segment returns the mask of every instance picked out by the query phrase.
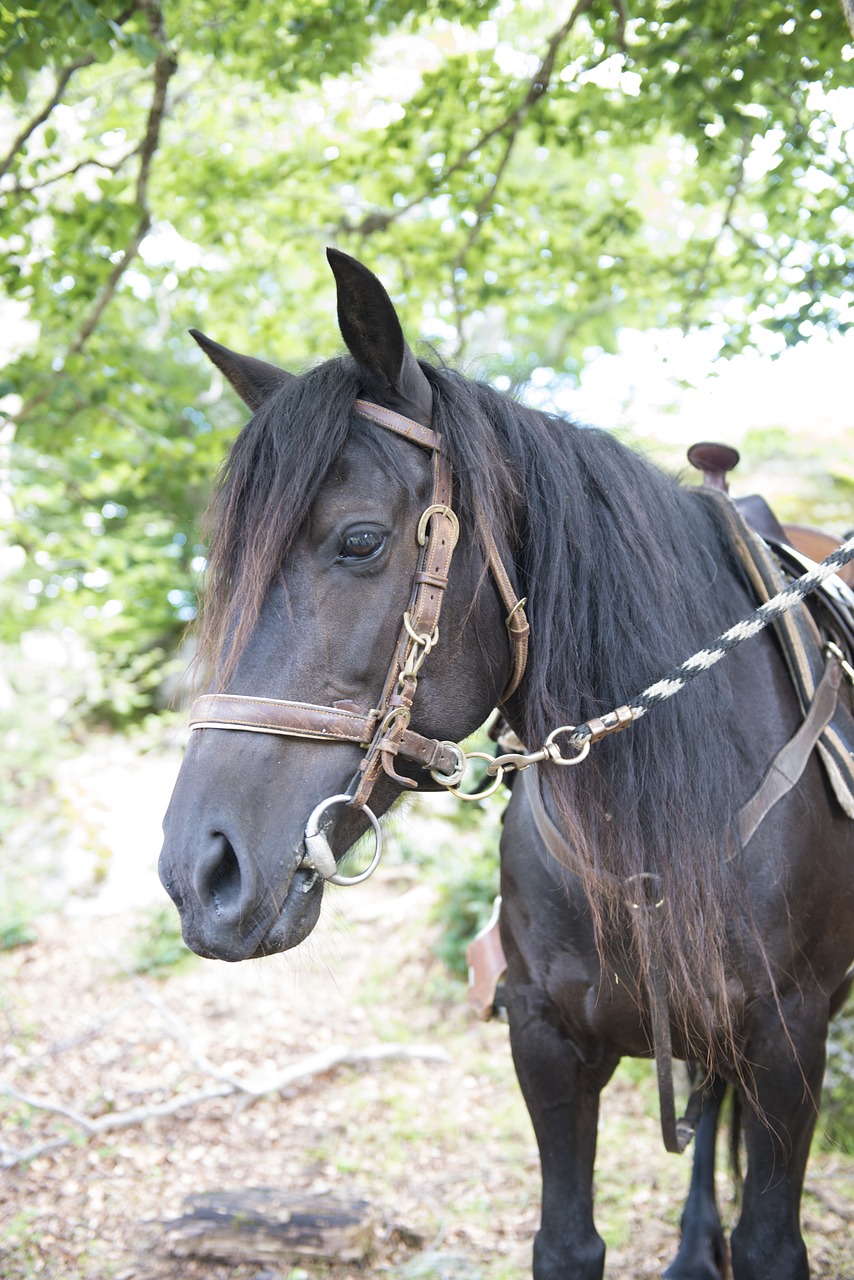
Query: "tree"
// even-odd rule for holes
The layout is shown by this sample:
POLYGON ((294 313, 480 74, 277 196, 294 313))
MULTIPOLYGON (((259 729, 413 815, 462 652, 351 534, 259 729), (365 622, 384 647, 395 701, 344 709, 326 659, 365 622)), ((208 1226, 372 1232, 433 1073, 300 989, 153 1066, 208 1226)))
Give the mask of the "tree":
POLYGON ((104 704, 114 701, 117 676, 137 691, 125 710, 146 705, 163 652, 173 647, 194 607, 194 579, 205 563, 197 529, 210 481, 240 415, 184 334, 195 323, 221 340, 275 360, 304 362, 336 348, 332 295, 321 247, 331 241, 364 258, 390 285, 411 332, 518 388, 538 366, 574 377, 590 348, 612 349, 620 327, 719 325, 727 352, 744 347, 762 327, 782 345, 849 324, 854 283, 851 114, 854 50, 841 6, 673 0, 508 7, 491 0, 402 0, 215 4, 212 0, 46 1, 0 7, 0 78, 4 92, 0 152, 0 270, 8 301, 2 315, 16 340, 0 375, 10 512, 3 630, 8 639, 35 622, 83 626, 103 653, 104 704))

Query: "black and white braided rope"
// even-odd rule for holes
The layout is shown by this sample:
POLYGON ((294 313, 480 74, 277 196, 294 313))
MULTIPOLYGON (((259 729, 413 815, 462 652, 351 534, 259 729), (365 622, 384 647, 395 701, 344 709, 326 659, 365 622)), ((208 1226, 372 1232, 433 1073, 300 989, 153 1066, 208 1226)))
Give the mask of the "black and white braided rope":
MULTIPOLYGON (((689 658, 669 675, 649 686, 618 712, 613 712, 601 718, 600 724, 606 733, 642 718, 651 708, 675 695, 692 680, 710 668, 733 649, 771 624, 854 558, 854 536, 851 536, 826 558, 758 608, 746 618, 732 626, 712 643, 689 658)), ((571 745, 580 748, 603 733, 588 722, 576 727, 569 735, 571 745)))

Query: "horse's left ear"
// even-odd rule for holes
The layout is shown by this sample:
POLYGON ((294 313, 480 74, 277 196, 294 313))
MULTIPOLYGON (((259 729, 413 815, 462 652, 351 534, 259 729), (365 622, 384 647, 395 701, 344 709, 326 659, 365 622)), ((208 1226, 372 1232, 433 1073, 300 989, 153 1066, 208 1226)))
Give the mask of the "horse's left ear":
POLYGON ((336 249, 327 248, 327 257, 336 280, 339 326, 348 349, 372 381, 378 381, 391 407, 397 409, 429 427, 432 419, 432 389, 405 340, 397 314, 388 294, 378 278, 357 260, 336 249))

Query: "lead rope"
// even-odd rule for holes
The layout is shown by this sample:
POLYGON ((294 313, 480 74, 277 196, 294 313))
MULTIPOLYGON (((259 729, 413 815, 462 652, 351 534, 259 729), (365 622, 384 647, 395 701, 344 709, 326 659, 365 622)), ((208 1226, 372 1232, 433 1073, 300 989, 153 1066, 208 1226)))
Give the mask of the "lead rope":
MULTIPOLYGON (((707 670, 744 641, 753 637, 791 609, 847 563, 854 559, 854 536, 851 536, 822 561, 726 631, 711 644, 690 657, 668 676, 648 687, 625 707, 619 708, 600 719, 588 721, 571 732, 569 740, 573 746, 581 747, 585 742, 594 741, 608 733, 617 732, 639 719, 654 706, 676 694, 698 675, 707 670)), ((854 667, 842 661, 849 679, 854 679, 854 667)))

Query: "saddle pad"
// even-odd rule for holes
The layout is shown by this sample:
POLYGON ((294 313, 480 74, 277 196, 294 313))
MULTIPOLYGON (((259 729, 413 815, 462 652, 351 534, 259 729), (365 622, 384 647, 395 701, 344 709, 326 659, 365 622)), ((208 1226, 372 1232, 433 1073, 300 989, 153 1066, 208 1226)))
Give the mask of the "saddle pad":
MULTIPOLYGON (((809 707, 824 668, 823 637, 821 625, 821 591, 812 596, 813 609, 802 603, 782 615, 773 625, 778 638, 804 714, 809 707)), ((850 685, 844 680, 836 713, 819 739, 817 748, 832 789, 845 814, 854 820, 854 715, 850 685)), ((747 525, 732 503, 727 506, 734 546, 760 601, 764 602, 780 592, 787 584, 779 565, 766 542, 747 525)), ((834 608, 839 609, 839 602, 834 600, 834 608)))

